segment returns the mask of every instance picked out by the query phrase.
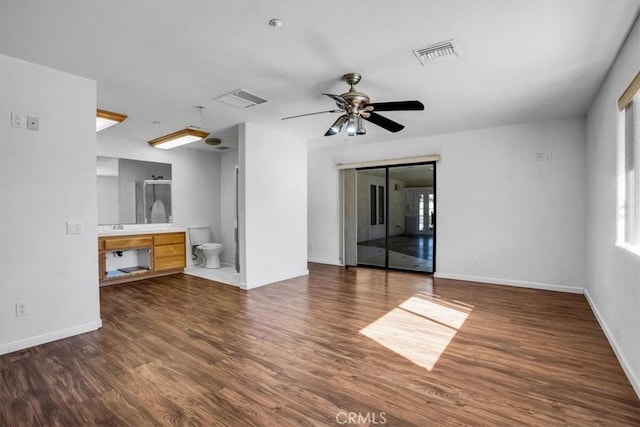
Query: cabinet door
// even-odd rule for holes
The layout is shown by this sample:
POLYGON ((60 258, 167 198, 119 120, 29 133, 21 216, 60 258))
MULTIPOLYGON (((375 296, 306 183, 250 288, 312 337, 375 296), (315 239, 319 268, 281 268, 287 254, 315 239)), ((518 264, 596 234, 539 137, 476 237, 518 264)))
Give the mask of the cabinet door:
POLYGON ((102 252, 99 252, 99 280, 104 280, 106 277, 106 256, 105 252, 100 251, 102 252))
POLYGON ((180 255, 184 256, 185 252, 185 244, 174 244, 172 245, 156 246, 154 249, 154 259, 156 259, 165 257, 176 256, 180 255))
POLYGON ((182 269, 186 267, 185 252, 185 235, 184 231, 179 233, 170 233, 154 234, 154 272, 176 269, 182 269))
POLYGON ((154 259, 154 271, 159 271, 175 269, 181 269, 185 267, 185 260, 184 256, 171 256, 173 257, 157 258, 154 259))

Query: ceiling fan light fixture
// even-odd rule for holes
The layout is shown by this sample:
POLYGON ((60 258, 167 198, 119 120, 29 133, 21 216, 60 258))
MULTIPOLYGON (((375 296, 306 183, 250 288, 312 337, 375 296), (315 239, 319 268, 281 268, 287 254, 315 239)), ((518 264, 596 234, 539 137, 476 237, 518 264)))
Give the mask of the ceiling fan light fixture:
POLYGON ((357 129, 356 118, 355 114, 350 114, 347 123, 346 131, 349 136, 355 136, 357 132, 357 129))
POLYGON ((327 132, 327 136, 332 135, 334 135, 340 133, 347 119, 347 115, 342 115, 337 119, 329 129, 327 132))
POLYGON ((284 120, 326 113, 334 113, 345 112, 331 126, 323 136, 332 136, 340 132, 346 121, 347 136, 366 135, 363 119, 390 132, 395 133, 405 129, 403 125, 375 112, 378 111, 424 111, 424 106, 420 101, 414 100, 372 103, 367 94, 356 91, 354 86, 361 80, 361 75, 357 73, 347 73, 342 77, 350 86, 349 91, 340 95, 323 93, 335 102, 338 109, 298 115, 282 118, 284 120))
POLYGON ((366 133, 366 128, 364 128, 364 122, 362 116, 359 115, 357 118, 356 125, 357 123, 356 130, 356 135, 365 135, 366 133))
POLYGON ((128 116, 123 114, 112 112, 106 110, 96 109, 96 132, 99 132, 110 127, 120 123, 125 120, 128 116))
POLYGON ((165 149, 169 149, 201 140, 205 138, 209 135, 207 132, 189 128, 185 128, 185 129, 148 141, 148 144, 156 148, 165 149))

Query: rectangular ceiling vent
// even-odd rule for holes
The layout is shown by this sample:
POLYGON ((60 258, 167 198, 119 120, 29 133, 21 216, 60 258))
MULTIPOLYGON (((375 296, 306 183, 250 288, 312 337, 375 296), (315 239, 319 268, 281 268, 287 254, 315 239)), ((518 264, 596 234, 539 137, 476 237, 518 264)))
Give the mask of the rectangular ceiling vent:
POLYGON ((237 89, 237 90, 221 96, 215 98, 215 100, 240 108, 248 108, 257 105, 269 102, 268 100, 243 89, 237 89))
POLYGON ((454 39, 438 43, 419 49, 413 50, 414 53, 422 65, 440 62, 460 57, 460 52, 454 40, 454 39))

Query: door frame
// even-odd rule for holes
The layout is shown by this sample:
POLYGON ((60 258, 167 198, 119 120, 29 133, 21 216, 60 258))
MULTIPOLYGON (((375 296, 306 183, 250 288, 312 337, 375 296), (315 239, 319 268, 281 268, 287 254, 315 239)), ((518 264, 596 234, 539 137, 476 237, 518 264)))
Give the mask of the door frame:
POLYGON ((398 271, 405 271, 433 275, 436 271, 436 253, 437 231, 437 160, 422 162, 404 163, 380 166, 371 166, 355 168, 356 172, 366 170, 385 169, 385 266, 361 264, 358 261, 357 266, 377 268, 398 271), (389 169, 411 166, 424 166, 427 165, 433 165, 433 185, 434 213, 433 217, 432 252, 433 256, 432 261, 432 268, 430 272, 424 271, 406 269, 389 266, 389 230, 390 225, 389 216, 389 204, 390 200, 389 181, 389 169))

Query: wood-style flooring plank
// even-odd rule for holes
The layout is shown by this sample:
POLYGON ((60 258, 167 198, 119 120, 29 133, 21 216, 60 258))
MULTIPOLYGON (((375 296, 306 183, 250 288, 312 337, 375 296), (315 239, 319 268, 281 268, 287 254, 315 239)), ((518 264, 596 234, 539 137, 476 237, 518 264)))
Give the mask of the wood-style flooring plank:
POLYGON ((371 425, 408 426, 527 426, 584 425, 640 426, 640 404, 583 295, 553 292, 438 279, 414 273, 310 264, 310 275, 247 291, 182 274, 101 288, 102 329, 0 357, 0 426, 73 426, 96 425, 121 426, 306 426, 371 425))

